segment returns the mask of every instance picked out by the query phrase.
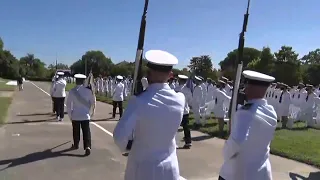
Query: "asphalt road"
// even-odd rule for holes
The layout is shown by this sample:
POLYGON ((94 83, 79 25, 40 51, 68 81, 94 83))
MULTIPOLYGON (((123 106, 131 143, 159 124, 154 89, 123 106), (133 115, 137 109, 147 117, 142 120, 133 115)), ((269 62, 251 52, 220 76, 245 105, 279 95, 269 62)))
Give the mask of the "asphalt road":
MULTIPOLYGON (((70 121, 66 115, 63 122, 56 122, 55 117, 51 113, 52 106, 50 97, 47 93, 49 90, 49 84, 41 82, 26 82, 24 86, 24 91, 16 92, 8 114, 8 124, 0 128, 0 180, 51 180, 55 179, 76 180, 85 179, 96 180, 100 179, 117 180, 123 179, 126 160, 113 142, 112 133, 119 117, 112 120, 111 115, 112 106, 97 101, 97 106, 96 113, 91 123, 92 141, 92 154, 86 158, 82 149, 72 151, 68 150, 72 143, 72 134, 70 121)), ((190 180, 212 180, 217 179, 219 170, 223 162, 222 154, 223 140, 209 137, 199 132, 192 132, 193 140, 193 147, 189 150, 178 150, 178 154, 181 176, 190 180)), ((274 156, 271 158, 274 180, 297 179, 302 176, 306 179, 320 179, 320 170, 297 162, 274 156)), ((183 134, 179 132, 176 139, 179 145, 183 145, 182 138, 183 134)))

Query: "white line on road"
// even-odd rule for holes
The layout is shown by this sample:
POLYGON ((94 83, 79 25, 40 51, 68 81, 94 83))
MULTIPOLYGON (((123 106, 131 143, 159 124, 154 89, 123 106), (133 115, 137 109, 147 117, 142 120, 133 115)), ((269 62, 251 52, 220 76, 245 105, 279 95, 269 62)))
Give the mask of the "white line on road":
MULTIPOLYGON (((89 122, 94 125, 101 130, 107 134, 113 137, 113 134, 101 126, 94 122, 89 122)), ((52 96, 47 92, 45 91, 41 88, 32 82, 30 81, 28 81, 40 90, 49 96, 52 96)), ((66 106, 65 103, 64 106, 66 106)))

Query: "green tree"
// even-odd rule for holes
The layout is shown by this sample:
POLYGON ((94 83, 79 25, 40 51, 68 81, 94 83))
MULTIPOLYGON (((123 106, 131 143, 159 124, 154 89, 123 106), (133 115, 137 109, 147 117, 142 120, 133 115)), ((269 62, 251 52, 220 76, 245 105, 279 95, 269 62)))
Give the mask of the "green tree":
POLYGON ((34 54, 28 54, 25 56, 20 58, 20 64, 19 62, 20 68, 20 72, 24 72, 27 74, 21 74, 24 75, 27 77, 31 77, 44 78, 48 75, 47 74, 48 69, 46 68, 46 64, 39 59, 37 58, 35 58, 34 54), (26 70, 21 70, 24 69, 26 70))
POLYGON ((273 71, 272 73, 274 77, 275 77, 277 81, 283 82, 291 86, 294 85, 298 84, 302 79, 302 75, 301 64, 299 60, 298 59, 298 55, 295 51, 294 52, 292 47, 286 46, 282 46, 280 50, 278 52, 274 53, 276 58, 273 71))
POLYGON ((301 59, 301 61, 305 64, 320 64, 320 48, 317 49, 313 51, 311 51, 306 55, 304 55, 301 59))
POLYGON ((263 47, 262 51, 261 52, 260 57, 259 57, 255 59, 249 63, 248 64, 246 68, 248 69, 257 71, 263 73, 267 74, 271 74, 274 65, 275 59, 273 54, 272 53, 270 48, 268 47, 263 47))
POLYGON ((213 71, 213 67, 211 59, 212 58, 208 55, 203 55, 199 57, 194 57, 190 60, 190 64, 188 66, 190 69, 191 73, 204 77, 208 77, 209 74, 213 71))
POLYGON ((284 62, 289 62, 296 63, 298 62, 298 58, 299 54, 294 51, 293 52, 293 48, 289 46, 282 46, 280 50, 279 51, 274 53, 276 58, 276 61, 281 62, 279 61, 284 62))
POLYGON ((0 36, 0 51, 2 51, 4 47, 4 44, 0 36))
POLYGON ((308 66, 305 72, 303 77, 304 83, 306 83, 314 85, 319 85, 320 83, 320 64, 311 64, 313 65, 308 65, 308 66))
POLYGON ((87 51, 82 57, 82 58, 77 61, 70 66, 70 68, 73 74, 78 73, 86 74, 85 73, 85 68, 87 63, 87 72, 88 74, 91 70, 93 74, 95 78, 96 77, 100 75, 109 75, 113 66, 113 64, 112 60, 104 55, 103 52, 102 52, 98 50, 90 50, 92 51, 87 51))
MULTIPOLYGON (((229 71, 232 70, 235 72, 236 70, 238 51, 239 50, 235 49, 227 54, 227 56, 224 60, 219 63, 220 66, 222 71, 229 70, 229 71)), ((243 67, 246 67, 248 63, 260 57, 261 51, 258 50, 258 49, 247 47, 246 46, 243 50, 243 67)))
POLYGON ((69 66, 65 64, 61 63, 56 64, 58 65, 50 64, 48 67, 49 70, 64 69, 64 70, 69 69, 69 66))
POLYGON ((17 59, 12 55, 10 51, 4 50, 0 50, 0 76, 3 77, 11 79, 17 78, 19 74, 19 64, 17 59))

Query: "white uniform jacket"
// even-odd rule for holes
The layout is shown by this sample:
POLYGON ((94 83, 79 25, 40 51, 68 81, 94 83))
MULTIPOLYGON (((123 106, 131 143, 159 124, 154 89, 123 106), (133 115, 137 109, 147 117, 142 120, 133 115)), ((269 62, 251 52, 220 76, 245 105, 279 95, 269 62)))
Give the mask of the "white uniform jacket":
POLYGON ((149 84, 147 90, 135 98, 131 99, 122 117, 114 130, 113 137, 116 144, 122 151, 125 151, 128 142, 133 136, 134 141, 128 158, 125 173, 125 180, 180 180, 178 160, 176 152, 176 145, 175 136, 182 120, 185 104, 185 96, 181 93, 177 93, 166 83, 156 83, 154 84, 149 84))
POLYGON ((230 137, 226 142, 224 148, 224 163, 220 171, 220 176, 227 180, 272 180, 272 176, 271 167, 269 159, 270 153, 270 143, 273 138, 277 123, 277 116, 275 110, 271 105, 268 105, 266 99, 257 99, 255 100, 250 100, 236 112, 233 118, 234 122, 230 137))

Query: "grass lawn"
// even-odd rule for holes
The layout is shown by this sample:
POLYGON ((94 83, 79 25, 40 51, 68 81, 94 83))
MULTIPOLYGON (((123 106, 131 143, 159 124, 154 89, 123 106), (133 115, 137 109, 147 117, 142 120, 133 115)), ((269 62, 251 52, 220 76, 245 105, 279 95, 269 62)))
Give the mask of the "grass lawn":
POLYGON ((12 98, 10 97, 0 97, 0 126, 4 123, 5 119, 6 118, 8 109, 11 103, 12 98))
MULTIPOLYGON (((277 155, 298 161, 315 166, 320 168, 320 130, 313 129, 309 128, 305 128, 305 124, 300 122, 295 124, 291 130, 283 129, 277 129, 273 140, 271 144, 271 153, 277 155)), ((219 136, 218 129, 218 124, 217 120, 213 119, 209 119, 204 126, 200 127, 198 130, 202 132, 210 135, 214 137, 217 137, 225 139, 227 138, 228 127, 229 126, 225 125, 223 137, 219 136)), ((111 104, 113 99, 103 96, 96 95, 98 101, 100 101, 111 104)), ((189 125, 191 129, 194 129, 194 119, 191 113, 189 125)), ((71 89, 75 85, 71 84, 68 84, 66 89, 71 89)), ((127 104, 126 100, 124 103, 124 109, 127 104)))
POLYGON ((68 91, 72 89, 74 86, 75 88, 75 84, 73 83, 67 83, 66 87, 66 91, 68 91))
POLYGON ((11 85, 7 85, 5 84, 9 81, 8 80, 0 78, 0 91, 14 91, 16 87, 17 86, 11 85))
POLYGON ((296 123, 293 130, 289 130, 283 129, 275 131, 275 136, 272 142, 271 147, 271 153, 284 157, 285 157, 309 164, 320 168, 320 130, 309 128, 305 128, 305 123, 296 123))
MULTIPOLYGON (((294 124, 293 129, 290 130, 286 129, 277 128, 273 141, 271 143, 271 152, 272 154, 291 159, 315 166, 320 168, 320 130, 309 128, 305 128, 305 123, 300 122, 294 124)), ((224 137, 219 137, 218 133, 218 124, 217 120, 209 119, 206 124, 202 127, 200 127, 199 131, 206 133, 214 137, 218 137, 225 139, 227 138, 228 127, 226 124, 224 130, 224 137)), ((192 115, 190 118, 190 125, 193 130, 193 125, 194 121, 192 115)), ((281 123, 279 123, 278 127, 281 127, 281 123)))

